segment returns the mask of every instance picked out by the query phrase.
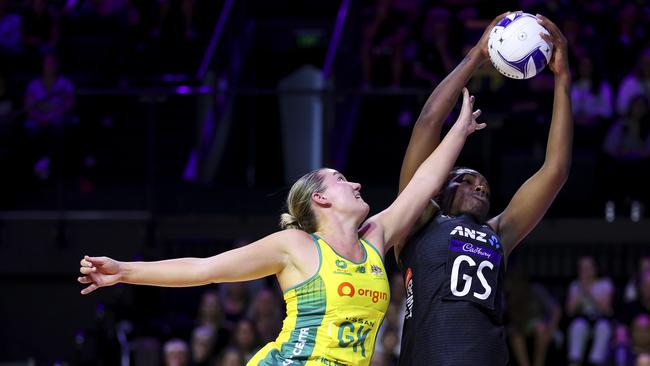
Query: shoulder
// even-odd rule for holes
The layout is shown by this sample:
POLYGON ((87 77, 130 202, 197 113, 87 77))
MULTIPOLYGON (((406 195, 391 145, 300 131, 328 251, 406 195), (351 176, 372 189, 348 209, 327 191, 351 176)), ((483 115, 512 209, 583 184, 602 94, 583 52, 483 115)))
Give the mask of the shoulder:
POLYGON ((286 229, 274 233, 268 236, 278 243, 286 245, 307 244, 314 241, 313 236, 304 231, 296 229, 286 229))
POLYGON ((363 223, 358 232, 360 238, 367 242, 371 243, 382 255, 386 252, 385 248, 384 237, 384 229, 379 218, 381 213, 370 218, 363 223))
POLYGON ((313 242, 313 239, 311 235, 303 231, 295 229, 288 229, 284 230, 278 231, 267 236, 260 240, 259 243, 263 245, 273 247, 273 248, 293 255, 297 255, 301 252, 313 242))
POLYGON ((295 229, 286 229, 274 233, 266 237, 265 240, 277 250, 283 252, 290 257, 292 262, 298 262, 305 260, 306 256, 314 255, 318 255, 317 245, 313 236, 301 230, 295 229))

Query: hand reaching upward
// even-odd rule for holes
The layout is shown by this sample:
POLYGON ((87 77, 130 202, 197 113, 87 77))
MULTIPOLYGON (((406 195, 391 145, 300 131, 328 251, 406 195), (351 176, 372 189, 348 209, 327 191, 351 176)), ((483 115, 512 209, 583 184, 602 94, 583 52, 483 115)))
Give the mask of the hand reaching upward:
POLYGON ((478 123, 477 118, 482 114, 480 109, 473 111, 473 107, 475 99, 474 96, 470 96, 469 92, 467 88, 463 88, 462 92, 463 96, 462 108, 457 119, 455 124, 464 129, 467 135, 472 133, 477 130, 480 130, 486 127, 486 123, 478 123))
POLYGON ((540 33, 540 36, 545 40, 553 44, 553 53, 548 65, 551 71, 557 76, 569 76, 570 71, 569 69, 568 60, 567 41, 557 25, 542 15, 537 14, 538 21, 542 26, 548 30, 549 34, 540 33))

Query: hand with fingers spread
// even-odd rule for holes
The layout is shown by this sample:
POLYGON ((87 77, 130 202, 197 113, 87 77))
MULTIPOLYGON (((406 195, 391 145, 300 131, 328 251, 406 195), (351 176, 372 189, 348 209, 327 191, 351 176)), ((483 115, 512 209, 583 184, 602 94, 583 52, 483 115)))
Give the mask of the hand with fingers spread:
POLYGON ((570 77, 570 72, 568 60, 567 40, 555 23, 554 23, 543 15, 537 14, 538 21, 542 26, 548 30, 549 34, 540 33, 540 36, 545 40, 553 44, 553 53, 548 65, 550 69, 556 76, 570 77))
POLYGON ((479 53, 484 60, 488 60, 488 41, 490 33, 496 24, 509 14, 512 13, 508 11, 501 14, 494 18, 490 24, 486 27, 483 34, 477 43, 475 47, 477 49, 480 51, 479 53))
POLYGON ((81 294, 85 295, 90 293, 100 287, 110 286, 119 282, 121 277, 121 271, 119 262, 107 257, 93 257, 85 256, 80 262, 80 272, 82 276, 78 277, 78 282, 89 285, 81 291, 81 294))
POLYGON ((474 96, 470 96, 469 92, 467 88, 463 88, 462 92, 463 98, 462 107, 456 122, 455 125, 457 125, 461 128, 464 128, 467 134, 468 135, 472 133, 477 130, 480 130, 486 127, 486 123, 478 123, 477 118, 482 114, 480 109, 473 111, 474 102, 475 100, 474 96))

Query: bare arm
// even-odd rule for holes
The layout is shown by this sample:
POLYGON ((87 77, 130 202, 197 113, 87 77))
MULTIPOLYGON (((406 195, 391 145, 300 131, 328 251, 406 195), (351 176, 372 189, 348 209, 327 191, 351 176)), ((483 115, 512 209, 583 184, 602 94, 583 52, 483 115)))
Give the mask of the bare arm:
POLYGON ((465 142, 467 136, 476 130, 484 128, 486 124, 477 124, 476 119, 479 113, 472 113, 473 99, 467 90, 463 88, 463 106, 457 121, 445 137, 442 142, 419 167, 408 184, 393 203, 386 209, 368 221, 376 223, 383 238, 379 241, 384 243, 384 254, 392 245, 399 245, 410 231, 413 225, 420 216, 432 196, 440 190, 446 178, 448 172, 455 162, 465 142))
POLYGON ((170 287, 184 287, 202 285, 209 283, 243 281, 280 273, 291 261, 290 249, 297 240, 303 240, 306 234, 295 230, 285 230, 270 235, 246 246, 232 250, 207 258, 182 258, 151 262, 119 262, 107 257, 91 257, 85 256, 81 261, 80 271, 82 275, 77 281, 90 285, 82 290, 82 294, 87 294, 100 287, 109 286, 120 282, 124 283, 170 287))
POLYGON ((573 131, 570 94, 571 79, 567 57, 567 44, 566 40, 556 25, 544 17, 539 16, 543 26, 550 32, 550 36, 543 37, 554 44, 553 57, 548 65, 555 75, 555 86, 552 119, 547 144, 545 160, 541 168, 520 187, 504 211, 496 217, 491 219, 489 223, 501 236, 505 251, 508 255, 524 237, 537 225, 568 178, 571 162, 573 131))
POLYGON ((440 142, 441 129, 445 119, 453 108, 463 88, 476 70, 487 60, 487 42, 490 31, 496 23, 509 13, 504 13, 495 18, 487 28, 476 46, 472 48, 460 63, 434 90, 427 100, 415 124, 405 155, 400 174, 399 193, 405 188, 422 162, 434 151, 440 142))

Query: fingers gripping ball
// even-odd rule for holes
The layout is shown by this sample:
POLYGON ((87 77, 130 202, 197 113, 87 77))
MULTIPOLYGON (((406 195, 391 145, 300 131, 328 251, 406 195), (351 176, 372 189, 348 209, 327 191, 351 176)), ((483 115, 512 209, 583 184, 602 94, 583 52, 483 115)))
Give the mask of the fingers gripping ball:
POLYGON ((490 33, 488 41, 488 53, 490 61, 501 74, 514 79, 526 79, 531 78, 543 70, 550 60, 553 49, 553 45, 541 38, 540 33, 550 34, 539 22, 534 15, 518 11, 508 15, 496 24, 490 33))

